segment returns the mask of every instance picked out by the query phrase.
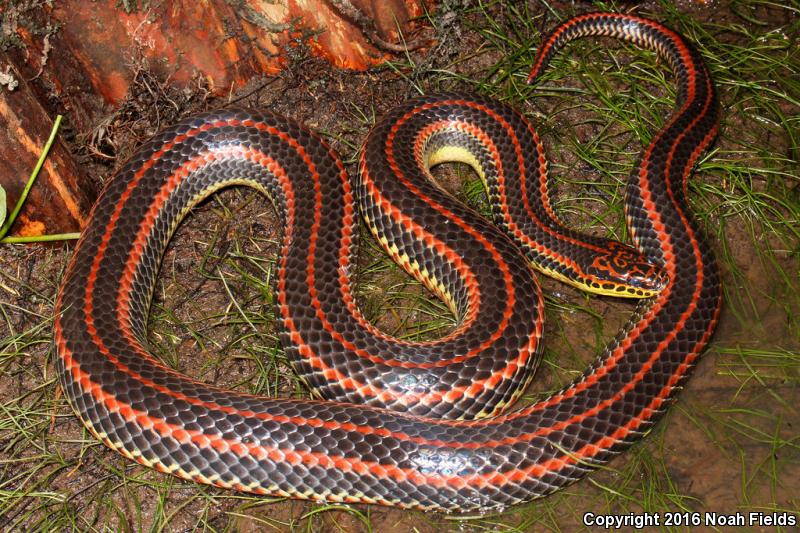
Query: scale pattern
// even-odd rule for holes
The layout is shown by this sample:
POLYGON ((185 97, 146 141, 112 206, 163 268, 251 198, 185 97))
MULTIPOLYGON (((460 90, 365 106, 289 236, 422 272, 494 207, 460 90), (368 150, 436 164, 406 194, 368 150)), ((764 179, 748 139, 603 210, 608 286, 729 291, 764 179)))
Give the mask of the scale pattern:
POLYGON ((637 248, 581 237, 562 226, 550 206, 544 152, 537 135, 516 111, 488 99, 457 94, 421 97, 396 108, 372 130, 364 146, 359 179, 352 189, 339 158, 318 137, 297 124, 273 114, 228 110, 194 116, 148 141, 107 186, 78 245, 59 292, 55 330, 58 375, 67 398, 91 432, 128 458, 183 478, 244 491, 330 501, 361 502, 444 511, 489 511, 544 496, 587 474, 647 432, 674 397, 713 333, 721 304, 720 278, 712 254, 686 205, 686 183, 694 164, 716 135, 718 110, 714 87, 700 56, 681 36, 655 22, 627 15, 591 14, 573 18, 557 28, 541 47, 530 79, 537 79, 556 50, 584 34, 613 36, 658 51, 673 68, 678 86, 677 110, 644 151, 626 187, 626 219, 637 248), (332 401, 264 398, 228 391, 187 378, 162 364, 146 350, 146 317, 161 256, 173 230, 193 205, 219 188, 237 183, 256 187, 270 196, 285 221, 277 287, 282 340, 301 377, 332 401), (542 327, 541 294, 521 249, 542 270, 595 291, 655 296, 641 303, 635 316, 580 378, 556 394, 524 408, 501 413, 527 383, 538 359, 542 327), (416 343, 391 338, 371 326, 355 307, 349 277, 357 208, 388 253, 447 302, 462 321, 456 331, 440 340, 416 343), (486 183, 502 233, 426 180, 428 166, 450 158, 473 164, 486 183))

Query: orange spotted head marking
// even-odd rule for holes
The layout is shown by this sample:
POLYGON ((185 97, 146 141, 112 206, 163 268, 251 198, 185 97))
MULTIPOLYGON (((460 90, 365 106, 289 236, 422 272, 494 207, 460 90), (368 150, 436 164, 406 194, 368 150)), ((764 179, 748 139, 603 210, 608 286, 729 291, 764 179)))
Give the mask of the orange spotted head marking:
POLYGON ((666 273, 646 259, 642 254, 635 249, 627 245, 609 240, 606 253, 597 253, 593 257, 592 263, 584 269, 584 273, 598 285, 603 293, 614 294, 625 292, 633 296, 646 297, 652 296, 662 291, 669 280, 666 273))

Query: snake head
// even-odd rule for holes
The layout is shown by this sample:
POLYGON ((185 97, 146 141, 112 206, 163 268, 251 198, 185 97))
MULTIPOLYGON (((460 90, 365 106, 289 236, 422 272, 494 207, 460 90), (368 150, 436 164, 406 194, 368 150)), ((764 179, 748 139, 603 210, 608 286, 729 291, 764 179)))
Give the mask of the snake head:
POLYGON ((656 295, 667 285, 668 277, 661 267, 654 264, 641 253, 633 247, 613 241, 608 241, 606 252, 598 252, 590 259, 591 263, 584 268, 584 274, 590 278, 590 285, 594 292, 621 297, 644 298, 656 295))

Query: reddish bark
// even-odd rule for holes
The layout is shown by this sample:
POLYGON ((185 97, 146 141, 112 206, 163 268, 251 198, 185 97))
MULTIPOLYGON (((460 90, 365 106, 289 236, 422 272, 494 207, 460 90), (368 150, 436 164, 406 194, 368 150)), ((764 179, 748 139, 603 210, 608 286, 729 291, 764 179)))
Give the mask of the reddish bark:
MULTIPOLYGON (((298 39, 306 42, 314 52, 343 68, 364 69, 384 61, 388 55, 369 43, 371 38, 325 0, 286 0, 279 2, 211 0, 206 2, 178 0, 156 4, 149 10, 127 14, 117 6, 117 0, 86 2, 79 0, 65 0, 54 4, 52 18, 62 25, 57 36, 61 45, 52 52, 59 57, 70 56, 96 94, 112 105, 122 101, 131 82, 130 63, 142 57, 148 59, 150 68, 179 85, 191 85, 194 75, 204 77, 212 91, 223 94, 247 82, 255 75, 277 73, 286 62, 286 52, 298 39)), ((408 32, 408 18, 420 16, 423 12, 416 0, 352 0, 348 2, 373 22, 378 38, 392 42, 399 40, 398 25, 408 32)), ((52 75, 55 87, 60 76, 52 75)))
MULTIPOLYGON (((34 36, 21 24, 15 32, 24 45, 0 57, 0 68, 13 65, 21 86, 11 93, 0 86, 0 135, 4 135, 0 156, 4 185, 12 202, 21 190, 52 123, 42 106, 55 101, 78 131, 88 132, 108 105, 117 106, 128 95, 136 66, 146 60, 148 69, 176 86, 192 87, 200 81, 216 94, 226 94, 258 75, 277 73, 287 62, 287 52, 302 43, 337 66, 362 70, 386 60, 388 49, 412 31, 409 20, 423 14, 423 4, 431 5, 434 0, 282 0, 266 2, 262 0, 178 0, 150 3, 151 7, 127 14, 116 0, 60 0, 35 11, 27 8, 26 15, 40 28, 59 28, 43 39, 41 31, 34 36)), ((23 215, 29 232, 75 230, 81 223, 89 205, 87 191, 79 186, 77 166, 63 147, 57 144, 23 215)), ((0 5, 0 13, 15 7, 0 5)))
MULTIPOLYGON (((83 224, 94 195, 70 153, 62 143, 57 141, 53 144, 50 153, 24 206, 12 229, 12 235, 33 236, 79 230, 83 224)), ((13 91, 0 90, 0 184, 6 191, 9 210, 16 204, 49 136, 53 122, 24 82, 13 91)), ((5 54, 0 53, 0 61, 7 61, 5 54)))

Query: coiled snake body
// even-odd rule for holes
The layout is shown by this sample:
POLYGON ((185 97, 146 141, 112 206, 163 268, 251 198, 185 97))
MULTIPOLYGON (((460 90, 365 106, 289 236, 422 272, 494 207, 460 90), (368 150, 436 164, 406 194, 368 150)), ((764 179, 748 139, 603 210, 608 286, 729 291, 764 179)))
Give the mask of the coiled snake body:
POLYGON ((622 14, 589 14, 564 22, 543 44, 530 77, 537 77, 558 48, 581 35, 609 35, 655 49, 672 67, 678 86, 677 110, 646 148, 626 187, 626 219, 637 249, 580 236, 563 227, 550 207, 543 147, 528 123, 512 109, 489 99, 455 94, 416 98, 391 111, 370 133, 363 152, 357 185, 352 188, 338 157, 314 134, 287 119, 267 113, 226 110, 194 116, 149 140, 108 184, 76 249, 59 294, 55 330, 58 374, 67 398, 91 432, 128 458, 187 479, 250 492, 332 501, 361 502, 446 511, 492 510, 544 496, 579 478, 631 444, 655 423, 687 376, 713 332, 720 307, 720 281, 713 257, 686 206, 686 184, 691 168, 716 135, 718 112, 714 87, 700 56, 680 35, 654 22, 622 14), (285 222, 277 282, 279 323, 285 348, 303 379, 333 401, 264 398, 224 390, 181 376, 146 351, 146 317, 160 259, 172 232, 190 208, 213 191, 232 184, 246 184, 268 192, 285 222), (651 297, 581 378, 548 398, 510 412, 500 412, 525 386, 538 359, 542 327, 541 294, 520 249, 541 269, 563 280, 598 291, 651 297), (355 306, 349 277, 356 219, 355 195, 368 227, 396 261, 443 298, 462 321, 453 333, 434 341, 414 343, 388 337, 365 320, 355 306), (502 233, 426 180, 428 166, 452 159, 469 162, 484 179, 502 233))

